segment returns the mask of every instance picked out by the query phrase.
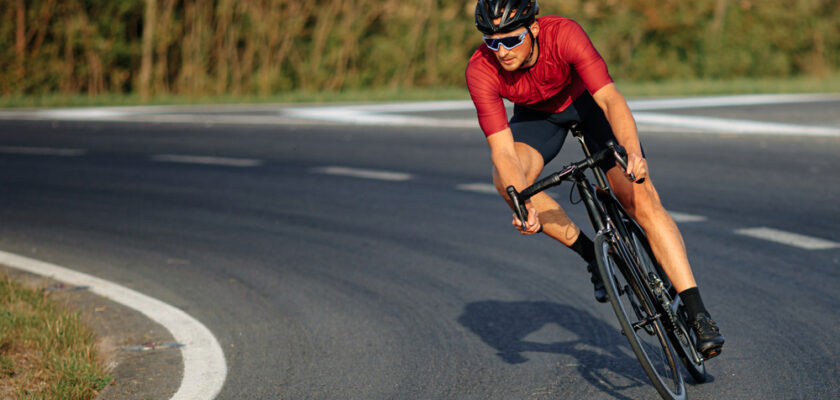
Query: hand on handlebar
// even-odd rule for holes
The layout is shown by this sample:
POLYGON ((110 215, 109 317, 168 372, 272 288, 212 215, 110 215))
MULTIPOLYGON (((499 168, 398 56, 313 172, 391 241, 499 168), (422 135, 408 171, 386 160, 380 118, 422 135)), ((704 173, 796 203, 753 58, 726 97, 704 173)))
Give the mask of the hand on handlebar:
POLYGON ((524 225, 518 216, 513 212, 513 219, 512 223, 516 228, 519 232, 525 235, 531 235, 540 232, 541 226, 538 215, 537 210, 531 205, 530 201, 527 201, 525 206, 528 212, 527 220, 524 225))
POLYGON ((615 156, 617 165, 623 169, 626 176, 632 181, 639 184, 644 182, 648 175, 648 167, 645 159, 638 154, 634 153, 628 155, 625 149, 611 140, 607 142, 607 146, 613 151, 613 155, 615 156))
POLYGON ((643 183, 648 176, 648 168, 646 160, 638 154, 633 153, 628 155, 627 167, 624 172, 630 179, 637 183, 643 183))

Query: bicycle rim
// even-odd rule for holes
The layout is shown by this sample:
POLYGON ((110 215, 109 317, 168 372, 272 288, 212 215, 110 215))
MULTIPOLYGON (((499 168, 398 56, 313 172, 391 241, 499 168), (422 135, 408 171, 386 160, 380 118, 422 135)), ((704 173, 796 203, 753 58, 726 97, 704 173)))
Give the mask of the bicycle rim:
POLYGON ((655 388, 664 399, 685 399, 685 386, 674 351, 660 318, 668 318, 657 313, 645 294, 640 291, 645 290, 628 270, 626 277, 623 259, 613 251, 613 246, 604 235, 598 235, 595 243, 599 267, 602 277, 611 277, 604 279, 610 302, 621 326, 622 330, 638 360, 655 388))
MULTIPOLYGON (((688 328, 686 315, 681 301, 678 296, 675 300, 671 299, 672 303, 672 309, 676 318, 675 324, 669 324, 668 337, 686 369, 695 381, 699 383, 705 382, 707 378, 703 359, 697 352, 695 348, 696 339, 688 328)), ((667 277, 656 264, 645 235, 638 227, 632 224, 628 224, 633 246, 636 250, 642 268, 648 276, 652 271, 664 282, 663 289, 669 289, 671 285, 667 277)))

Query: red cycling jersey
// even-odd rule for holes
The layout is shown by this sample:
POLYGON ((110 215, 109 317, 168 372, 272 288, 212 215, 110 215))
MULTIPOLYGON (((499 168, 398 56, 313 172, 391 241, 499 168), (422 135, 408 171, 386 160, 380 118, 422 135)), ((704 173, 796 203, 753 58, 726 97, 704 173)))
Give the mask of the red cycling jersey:
POLYGON ((483 44, 473 53, 466 70, 467 86, 476 108, 480 126, 487 136, 507 128, 508 124, 503 98, 535 110, 551 113, 556 113, 565 109, 586 90, 593 93, 613 81, 608 72, 606 64, 578 23, 573 20, 558 16, 547 16, 538 18, 540 28, 538 40, 539 46, 538 60, 533 67, 509 72, 501 68, 492 50, 483 44))

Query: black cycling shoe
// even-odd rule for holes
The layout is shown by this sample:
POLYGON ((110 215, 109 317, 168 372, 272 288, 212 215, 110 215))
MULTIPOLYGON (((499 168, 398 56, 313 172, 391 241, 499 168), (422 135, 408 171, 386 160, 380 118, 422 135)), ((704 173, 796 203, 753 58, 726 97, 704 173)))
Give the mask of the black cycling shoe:
POLYGON ((702 355, 704 359, 709 359, 721 354, 725 340, 715 322, 707 315, 700 313, 690 324, 691 328, 696 333, 696 350, 702 355))
POLYGON ((591 282, 593 283, 594 291, 594 295, 597 301, 601 303, 607 302, 608 297, 603 280, 601 279, 600 274, 598 270, 597 264, 593 261, 587 266, 587 270, 591 273, 591 282))

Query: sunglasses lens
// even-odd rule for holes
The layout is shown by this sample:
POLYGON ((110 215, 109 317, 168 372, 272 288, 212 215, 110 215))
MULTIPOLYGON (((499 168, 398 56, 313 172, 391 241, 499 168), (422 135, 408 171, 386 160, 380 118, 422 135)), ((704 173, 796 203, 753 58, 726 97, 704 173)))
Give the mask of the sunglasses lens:
POLYGON ((484 41, 488 48, 494 51, 498 51, 500 45, 504 47, 509 50, 519 45, 523 42, 524 38, 524 33, 523 35, 513 36, 498 38, 489 38, 485 37, 484 41))

